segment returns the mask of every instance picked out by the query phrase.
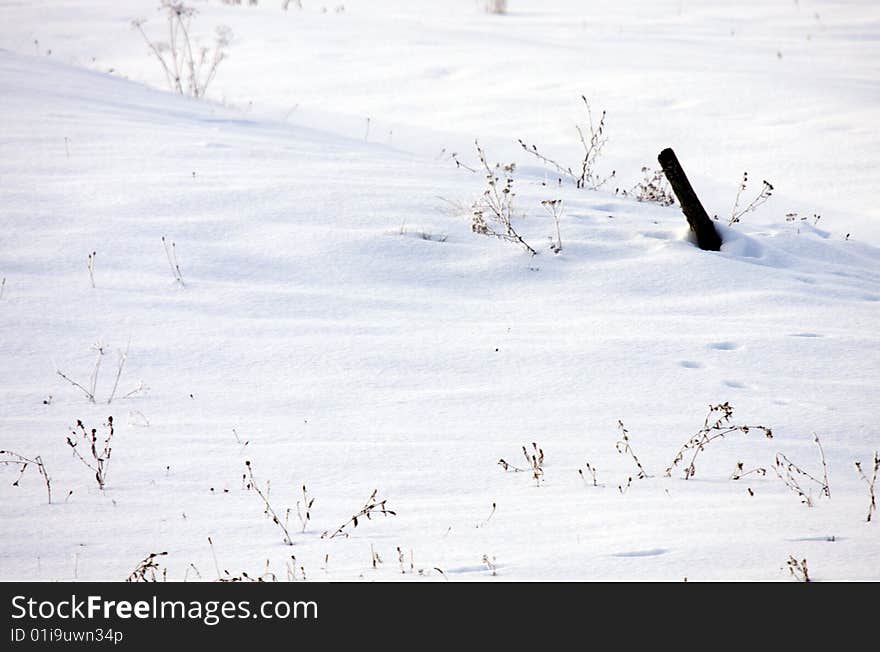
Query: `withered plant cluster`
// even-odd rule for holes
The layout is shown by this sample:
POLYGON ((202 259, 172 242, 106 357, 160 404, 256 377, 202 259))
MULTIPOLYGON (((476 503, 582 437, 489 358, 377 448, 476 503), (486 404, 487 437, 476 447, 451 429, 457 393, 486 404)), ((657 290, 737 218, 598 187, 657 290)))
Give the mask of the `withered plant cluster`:
POLYGON ((596 190, 602 187, 616 175, 615 170, 605 176, 598 174, 597 167, 607 141, 605 133, 605 126, 606 112, 602 112, 598 122, 594 122, 591 106, 586 97, 581 95, 586 109, 587 121, 585 125, 576 125, 577 134, 584 150, 584 156, 578 168, 574 169, 569 166, 565 166, 541 153, 536 145, 527 145, 521 138, 518 141, 523 150, 555 170, 561 177, 571 180, 577 188, 581 188, 596 190))
POLYGON ((648 167, 641 167, 643 179, 629 190, 617 189, 616 193, 624 197, 632 198, 639 202, 646 203, 654 203, 664 206, 670 206, 675 203, 675 197, 662 170, 655 170, 648 167))
POLYGON ((819 487, 819 495, 831 498, 830 488, 824 452, 818 436, 814 434, 814 442, 818 448, 823 473, 821 479, 815 477, 790 460, 787 456, 780 452, 777 453, 774 463, 774 469, 777 475, 784 483, 790 489, 800 497, 802 503, 809 507, 813 507, 813 498, 810 484, 819 487))
POLYGON ((526 461, 526 468, 522 468, 512 465, 502 458, 497 462, 505 471, 516 472, 530 472, 538 487, 545 476, 543 467, 544 459, 544 454, 542 449, 533 441, 532 446, 530 451, 524 444, 521 449, 522 453, 526 461))
POLYGON ((197 14, 196 9, 178 0, 162 0, 160 7, 166 18, 168 41, 153 41, 142 28, 146 20, 140 19, 132 21, 132 27, 140 33, 148 47, 159 63, 163 71, 169 88, 177 93, 197 98, 204 97, 217 72, 219 66, 226 59, 226 49, 232 40, 232 33, 228 27, 222 26, 215 28, 214 45, 210 47, 200 45, 191 33, 191 22, 197 14))
POLYGON ((479 142, 475 142, 478 157, 485 176, 487 187, 471 207, 472 222, 471 227, 474 233, 497 238, 520 245, 529 253, 533 255, 538 254, 517 232, 513 224, 515 215, 514 202, 515 195, 513 191, 515 164, 506 165, 496 164, 491 167, 479 142))
POLYGON ((157 582, 157 572, 161 574, 162 581, 167 581, 167 568, 160 567, 157 558, 168 555, 167 551, 158 553, 151 553, 137 564, 134 570, 128 576, 125 581, 130 583, 147 582, 157 582))
POLYGON ((761 188, 751 201, 746 204, 741 203, 743 200, 742 195, 746 191, 749 181, 748 172, 744 172, 727 225, 732 225, 739 222, 744 215, 755 210, 760 206, 768 201, 773 194, 774 188, 772 184, 763 179, 761 188))
POLYGON ((666 477, 671 477, 674 470, 688 458, 684 473, 684 478, 689 479, 695 476, 697 457, 711 442, 737 432, 747 435, 753 430, 759 431, 767 438, 772 438, 772 432, 770 428, 763 426, 738 425, 732 423, 733 413, 733 406, 726 402, 718 405, 710 405, 709 410, 700 429, 684 443, 665 472, 666 477))
POLYGON ((93 472, 99 489, 103 490, 106 484, 107 476, 112 450, 112 439, 115 433, 113 417, 108 415, 107 421, 103 426, 105 430, 103 434, 99 436, 97 428, 87 429, 81 420, 77 420, 76 425, 66 439, 67 444, 71 449, 75 457, 93 472))
POLYGON ((807 560, 805 558, 800 560, 791 555, 790 556, 786 563, 789 573, 798 581, 807 583, 811 581, 807 564, 807 560))

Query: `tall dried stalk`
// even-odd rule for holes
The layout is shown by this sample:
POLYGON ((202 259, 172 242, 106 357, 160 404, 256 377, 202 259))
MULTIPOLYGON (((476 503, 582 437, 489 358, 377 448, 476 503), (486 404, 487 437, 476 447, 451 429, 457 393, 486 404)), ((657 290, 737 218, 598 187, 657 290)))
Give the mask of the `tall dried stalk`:
POLYGON ((880 454, 875 450, 872 462, 872 469, 870 479, 864 472, 860 462, 854 462, 855 466, 860 476, 867 486, 870 500, 866 520, 866 522, 871 522, 873 515, 877 508, 875 494, 875 484, 880 466, 880 454))
POLYGON ((685 469, 684 480, 694 477, 696 469, 695 464, 697 457, 711 442, 736 432, 748 435, 751 430, 760 430, 766 438, 773 438, 771 429, 763 426, 735 425, 731 423, 734 409, 729 403, 725 403, 709 406, 709 410, 700 429, 684 443, 665 472, 666 477, 671 477, 673 470, 684 461, 685 456, 690 454, 690 461, 685 469))
POLYGON ((287 527, 287 523, 290 510, 287 510, 287 515, 283 522, 270 504, 268 496, 269 489, 267 481, 267 488, 265 494, 260 488, 254 477, 251 463, 248 459, 245 463, 247 479, 246 488, 254 491, 264 503, 264 512, 279 528, 282 532, 283 536, 283 542, 287 545, 293 545, 292 538, 289 533, 287 527))
POLYGON ((386 499, 378 500, 378 490, 374 489, 370 496, 361 509, 342 524, 331 533, 328 530, 323 533, 321 538, 334 538, 338 536, 342 536, 346 537, 350 536, 346 529, 351 525, 354 529, 358 526, 360 519, 365 518, 370 521, 374 515, 379 514, 383 516, 396 516, 396 512, 386 507, 386 499))
POLYGON ((4 458, 0 458, 0 465, 15 465, 19 466, 18 476, 12 485, 17 487, 27 468, 32 465, 37 469, 39 474, 43 479, 46 488, 48 504, 52 504, 52 496, 51 479, 40 455, 29 458, 12 451, 0 450, 0 456, 7 456, 4 458))

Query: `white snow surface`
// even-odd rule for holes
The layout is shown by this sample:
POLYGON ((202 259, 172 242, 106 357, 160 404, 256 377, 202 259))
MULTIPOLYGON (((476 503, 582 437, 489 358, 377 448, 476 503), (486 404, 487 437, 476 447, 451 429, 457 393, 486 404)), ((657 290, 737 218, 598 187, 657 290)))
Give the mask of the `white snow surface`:
POLYGON ((152 0, 32 1, 0 5, 0 448, 43 458, 52 480, 52 505, 36 468, 0 467, 0 580, 123 580, 148 553, 162 551, 168 580, 209 580, 242 574, 287 579, 291 563, 309 580, 786 580, 788 555, 807 560, 815 580, 880 580, 880 516, 867 524, 868 490, 853 467, 880 447, 876 394, 880 367, 880 210, 877 206, 880 99, 880 15, 874 2, 547 2, 512 0, 506 16, 489 16, 473 1, 346 1, 343 11, 306 0, 302 11, 265 0, 255 7, 194 1, 198 37, 225 23, 236 36, 205 101, 173 95, 130 21, 143 16, 147 32, 161 39, 163 21, 152 0), (726 241, 721 252, 702 252, 690 242, 680 210, 614 194, 635 184, 663 147, 673 146, 726 241), (475 137, 493 161, 516 162, 517 227, 539 255, 471 232, 467 207, 483 190, 483 176, 456 168, 448 153, 473 166, 475 137), (520 150, 517 137, 575 165, 581 152, 574 124, 583 119, 581 93, 606 114, 608 142, 599 168, 617 176, 600 191, 577 190, 520 150), (710 403, 733 404, 735 423, 770 426, 772 440, 753 430, 712 442, 697 458, 695 478, 664 474, 680 445, 700 428, 710 403), (117 424, 105 491, 64 442, 77 420, 98 429, 110 414, 117 424), (807 507, 772 471, 777 451, 821 479, 816 434, 825 450, 831 498, 808 480, 814 505, 807 507), (751 172, 750 196, 765 177, 777 188, 772 199, 731 228, 725 225, 743 170, 751 172), (348 537, 321 538, 354 515, 374 489, 396 515, 360 520, 348 537), (281 519, 290 508, 291 547, 242 479, 247 461, 281 519), (522 445, 544 449, 543 482, 500 468, 499 457, 522 467, 522 445), (562 253, 550 252, 553 224, 539 204, 544 199, 563 199, 562 253), (88 388, 99 345, 103 351, 93 404, 57 370, 88 388), (647 478, 617 449, 621 419, 647 478), (161 237, 175 245, 185 286, 174 282, 161 237), (303 483, 314 500, 305 529, 295 514, 303 483), (768 473, 730 480, 737 461, 768 473), (577 473, 588 462, 599 470, 596 488, 577 473), (118 353, 129 351, 112 404, 118 353), (789 212, 822 219, 785 221, 789 212), (86 264, 95 251, 93 289, 86 264))

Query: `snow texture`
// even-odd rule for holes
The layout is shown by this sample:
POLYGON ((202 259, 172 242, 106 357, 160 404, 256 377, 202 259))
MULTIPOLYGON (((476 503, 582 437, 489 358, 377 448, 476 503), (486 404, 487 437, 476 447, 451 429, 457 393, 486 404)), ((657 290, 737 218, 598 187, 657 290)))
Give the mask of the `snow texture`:
POLYGON ((141 16, 150 37, 163 39, 163 17, 152 0, 29 1, 0 8, 0 398, 0 448, 43 460, 52 480, 52 505, 36 468, 26 469, 18 486, 16 465, 0 466, 0 580, 123 580, 147 553, 163 551, 169 581, 271 573, 311 580, 786 580, 788 555, 807 560, 815 580, 880 580, 880 515, 867 524, 868 490, 853 467, 880 447, 877 390, 880 368, 880 210, 877 205, 880 101, 880 18, 874 1, 623 2, 607 3, 509 1, 507 15, 488 15, 477 1, 346 0, 343 11, 306 0, 302 11, 265 0, 255 7, 196 1, 195 35, 207 41, 217 24, 236 34, 205 101, 174 95, 130 20, 141 16), (614 193, 634 186, 666 146, 673 146, 725 240, 721 253, 702 252, 689 241, 681 211, 614 193), (475 137, 493 162, 515 162, 516 227, 540 255, 471 232, 468 206, 484 189, 484 177, 457 167, 449 155, 476 167, 475 137), (572 166, 581 160, 575 124, 584 120, 582 93, 606 119, 608 142, 598 168, 617 176, 599 191, 577 190, 519 148, 518 137, 572 166), (679 447, 702 426, 709 404, 732 403, 735 423, 770 426, 772 440, 755 430, 712 442, 698 457, 695 477, 684 480, 684 464, 664 476, 679 447), (116 429, 104 492, 64 441, 78 420, 99 430, 110 414, 116 429), (810 508, 774 474, 778 451, 820 479, 823 472, 814 432, 825 450, 831 499, 808 481, 810 508), (750 172, 749 197, 766 178, 777 188, 771 200, 730 228, 725 225, 744 169, 750 172), (348 537, 322 538, 357 512, 374 489, 396 515, 361 518, 348 537), (246 460, 281 520, 290 507, 291 547, 243 480, 246 460), (520 468, 533 441, 545 452, 541 482, 496 465, 500 457, 520 468), (561 254, 549 250, 555 229, 540 201, 563 199, 561 254), (647 478, 615 448, 622 419, 647 478), (314 500, 304 532, 296 513, 303 483, 314 500), (94 403, 57 371, 88 388, 101 349, 94 403), (161 237, 174 243, 183 283, 175 281, 161 237), (730 480, 737 462, 768 473, 730 480), (129 352, 112 402, 118 354, 129 352), (95 253, 93 288, 86 256, 95 253))

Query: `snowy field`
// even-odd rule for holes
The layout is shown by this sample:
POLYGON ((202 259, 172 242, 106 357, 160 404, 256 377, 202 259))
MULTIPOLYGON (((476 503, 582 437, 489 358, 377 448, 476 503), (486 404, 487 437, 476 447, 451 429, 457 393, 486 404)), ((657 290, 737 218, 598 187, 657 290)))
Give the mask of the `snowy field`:
POLYGON ((348 0, 291 2, 260 0, 258 7, 194 0, 193 38, 209 43, 215 26, 227 25, 234 35, 204 100, 174 94, 132 20, 155 42, 167 37, 157 0, 0 1, 0 448, 43 461, 51 479, 52 503, 36 466, 0 465, 0 580, 123 580, 151 552, 169 581, 248 577, 319 580, 792 580, 786 561, 806 559, 813 580, 880 580, 880 514, 866 522, 871 497, 853 462, 869 476, 880 438, 877 413, 880 372, 880 11, 874 1, 508 1, 508 15, 489 15, 474 0, 348 0), (725 239, 721 253, 703 252, 690 243, 681 209, 623 196, 671 145, 725 239), (492 163, 515 163, 516 229, 537 252, 471 232, 471 205, 486 188, 473 143, 477 137, 492 163), (583 150, 574 124, 584 124, 582 93, 606 120, 598 174, 617 174, 599 190, 579 189, 517 145, 520 138, 554 158, 579 167, 583 150), (732 424, 771 427, 733 432, 697 451, 694 477, 684 479, 694 449, 666 475, 679 448, 702 427, 709 404, 732 404, 732 424), (115 430, 104 489, 99 489, 87 444, 67 445, 78 419, 103 438, 111 414, 115 430), (766 178, 775 188, 768 201, 727 227, 743 171, 751 177, 740 203, 748 204, 766 178), (346 525, 375 489, 392 512, 346 525), (533 441, 543 450, 542 473, 505 471, 498 459, 522 468, 533 441), (561 253, 552 253, 557 230, 540 202, 562 199, 561 253), (303 484, 313 502, 308 521, 297 516, 303 484), (812 506, 777 475, 788 469, 812 506), (174 242, 180 281, 162 246, 174 242), (645 476, 621 440, 620 419, 645 476), (259 490, 247 488, 248 461, 259 490), (272 523, 261 493, 282 524, 272 523))

